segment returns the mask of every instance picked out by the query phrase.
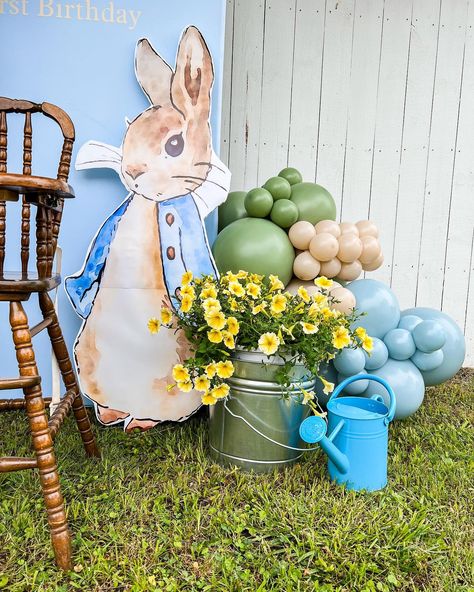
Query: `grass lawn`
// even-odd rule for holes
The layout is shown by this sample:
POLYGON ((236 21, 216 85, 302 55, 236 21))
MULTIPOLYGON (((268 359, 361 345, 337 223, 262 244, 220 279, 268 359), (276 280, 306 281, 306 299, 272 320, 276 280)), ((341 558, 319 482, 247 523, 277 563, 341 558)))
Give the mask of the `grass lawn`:
MULTIPOLYGON (((357 494, 330 483, 325 475, 325 459, 322 453, 308 453, 304 461, 282 473, 260 476, 220 468, 208 460, 206 445, 206 424, 202 414, 185 423, 127 436, 118 428, 97 430, 104 461, 87 461, 70 418, 57 439, 62 485, 74 538, 75 571, 65 575, 55 569, 37 476, 31 471, 0 476, 0 590, 23 591, 167 590, 252 591, 390 591, 394 590, 459 591, 474 590, 473 565, 473 429, 474 373, 464 371, 448 384, 429 389, 420 412, 405 422, 396 422, 390 429, 389 484, 385 490, 371 494, 357 494)), ((26 423, 22 413, 5 413, 0 416, 1 454, 27 454, 26 423)))

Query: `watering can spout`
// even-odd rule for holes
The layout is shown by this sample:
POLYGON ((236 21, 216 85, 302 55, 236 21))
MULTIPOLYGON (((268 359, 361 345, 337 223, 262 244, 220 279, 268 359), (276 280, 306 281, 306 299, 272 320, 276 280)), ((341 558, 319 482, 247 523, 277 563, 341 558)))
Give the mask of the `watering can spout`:
POLYGON ((300 427, 300 434, 303 440, 309 443, 318 443, 321 448, 326 454, 330 460, 337 468, 343 474, 347 473, 350 465, 348 457, 339 450, 332 441, 344 425, 344 420, 341 420, 328 437, 326 435, 326 423, 321 416, 310 416, 303 421, 300 427))

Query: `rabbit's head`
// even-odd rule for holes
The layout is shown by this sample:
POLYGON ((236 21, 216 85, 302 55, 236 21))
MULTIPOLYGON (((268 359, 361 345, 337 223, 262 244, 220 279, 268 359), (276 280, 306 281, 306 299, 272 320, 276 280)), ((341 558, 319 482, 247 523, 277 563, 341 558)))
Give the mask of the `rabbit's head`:
POLYGON ((211 167, 211 155, 212 149, 209 122, 211 89, 214 78, 212 60, 205 41, 198 30, 191 26, 184 31, 179 44, 175 71, 157 54, 147 40, 143 39, 138 42, 135 59, 137 79, 152 105, 129 124, 124 140, 121 168, 121 176, 130 190, 149 199, 160 201, 176 196, 188 194, 198 188, 206 179, 211 167))

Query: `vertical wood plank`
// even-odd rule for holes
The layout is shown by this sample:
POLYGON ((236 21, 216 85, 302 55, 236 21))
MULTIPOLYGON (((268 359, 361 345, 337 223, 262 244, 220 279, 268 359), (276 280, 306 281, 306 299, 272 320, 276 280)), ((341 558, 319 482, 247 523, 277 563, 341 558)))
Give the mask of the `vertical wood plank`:
POLYGON ((338 215, 340 208, 343 183, 344 149, 346 142, 352 48, 354 17, 354 0, 347 0, 343 2, 336 0, 327 0, 325 22, 324 52, 322 80, 322 89, 317 150, 316 177, 317 182, 327 188, 335 199, 338 215))
POLYGON ((440 0, 414 0, 412 20, 412 30, 408 71, 402 149, 396 218, 391 284, 399 299, 401 308, 412 306, 415 301, 417 284, 416 279, 419 251, 429 141, 431 129, 431 114, 439 30, 440 26, 440 0))
POLYGON ((305 180, 314 182, 321 92, 321 86, 326 0, 297 0, 295 39, 292 78, 292 89, 288 149, 288 165, 297 167, 305 180))
POLYGON ((286 165, 288 158, 288 143, 292 90, 292 74, 293 62, 296 4, 296 0, 267 0, 266 5, 264 54, 262 84, 262 98, 260 128, 258 179, 259 184, 264 183, 267 178, 275 175, 286 165))
POLYGON ((224 53, 223 76, 221 119, 221 130, 220 157, 225 164, 229 165, 229 147, 231 116, 232 94, 232 78, 233 46, 234 37, 233 33, 234 25, 234 0, 227 0, 226 5, 225 30, 224 53))
POLYGON ((442 3, 439 38, 431 122, 431 133, 429 142, 428 163, 423 203, 423 213, 419 263, 417 273, 418 288, 416 298, 416 304, 437 308, 441 306, 447 234, 454 161, 457 138, 464 50, 466 40, 467 0, 458 0, 454 3, 442 3))

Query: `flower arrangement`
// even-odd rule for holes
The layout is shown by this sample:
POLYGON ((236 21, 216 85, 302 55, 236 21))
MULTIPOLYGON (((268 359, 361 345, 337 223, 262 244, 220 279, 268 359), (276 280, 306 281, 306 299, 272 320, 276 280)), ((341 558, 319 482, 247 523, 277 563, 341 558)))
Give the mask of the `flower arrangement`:
MULTIPOLYGON (((191 345, 193 355, 180 364, 174 366, 173 377, 180 391, 188 392, 194 389, 202 392, 202 403, 212 405, 229 394, 229 387, 225 381, 233 375, 234 368, 230 358, 236 347, 248 350, 258 350, 270 357, 276 353, 285 360, 277 375, 278 382, 283 386, 291 383, 292 370, 296 364, 302 364, 323 382, 325 393, 332 392, 334 385, 319 375, 320 365, 333 359, 338 351, 346 347, 361 347, 370 352, 372 348, 372 341, 363 328, 351 329, 351 324, 357 317, 356 313, 347 315, 330 307, 337 301, 329 295, 333 282, 325 277, 314 279, 317 290, 312 294, 302 285, 295 294, 288 292, 278 277, 271 275, 267 278, 244 271, 236 273, 229 272, 217 279, 209 275, 195 279, 190 271, 183 275, 179 296, 176 300, 176 312, 166 307, 162 308, 160 318, 149 319, 148 326, 151 333, 157 333, 163 326, 168 329, 182 329, 191 345)), ((304 403, 310 402, 312 395, 304 393, 304 403)))

